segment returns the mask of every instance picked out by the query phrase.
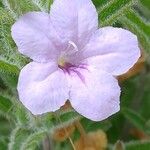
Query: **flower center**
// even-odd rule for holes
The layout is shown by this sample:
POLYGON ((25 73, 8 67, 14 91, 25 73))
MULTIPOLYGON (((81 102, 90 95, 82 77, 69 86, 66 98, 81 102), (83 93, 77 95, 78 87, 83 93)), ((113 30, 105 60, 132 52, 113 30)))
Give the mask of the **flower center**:
POLYGON ((78 51, 78 49, 75 43, 71 41, 68 42, 68 46, 67 48, 60 56, 58 60, 58 67, 66 73, 70 75, 73 74, 77 75, 81 80, 84 84, 85 80, 83 74, 83 70, 87 70, 87 65, 85 64, 80 63, 80 64, 77 63, 77 59, 78 59, 76 55, 78 51), (76 64, 74 60, 76 59, 76 64))
POLYGON ((76 66, 68 62, 67 62, 65 58, 60 58, 58 61, 58 67, 64 71, 65 72, 70 73, 71 68, 78 68, 76 66))
POLYGON ((58 67, 62 68, 65 67, 66 63, 65 59, 61 58, 58 60, 58 67))
POLYGON ((64 70, 67 70, 71 67, 75 67, 77 66, 72 64, 74 64, 72 61, 73 57, 75 57, 75 53, 78 51, 78 47, 77 46, 74 42, 70 41, 68 42, 68 46, 64 52, 62 52, 58 60, 58 67, 64 70))

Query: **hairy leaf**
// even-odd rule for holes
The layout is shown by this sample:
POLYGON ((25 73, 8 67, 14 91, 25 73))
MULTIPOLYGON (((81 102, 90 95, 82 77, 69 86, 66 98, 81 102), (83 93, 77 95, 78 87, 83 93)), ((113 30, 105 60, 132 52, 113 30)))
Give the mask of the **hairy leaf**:
POLYGON ((21 145, 20 148, 20 150, 34 150, 44 138, 46 136, 46 132, 44 131, 36 131, 36 132, 27 137, 21 145))
POLYGON ((126 143, 126 150, 149 150, 150 148, 150 141, 137 141, 133 142, 129 142, 127 145, 126 143))
POLYGON ((25 129, 18 126, 19 127, 17 127, 13 130, 11 134, 9 143, 8 148, 10 150, 22 150, 20 148, 23 141, 24 141, 29 137, 30 133, 28 129, 25 129))
POLYGON ((146 126, 146 121, 141 115, 136 112, 132 110, 127 108, 123 108, 122 111, 122 112, 127 119, 136 127, 141 130, 145 132, 146 127, 145 124, 146 126))
POLYGON ((100 24, 101 26, 112 25, 122 16, 125 15, 125 14, 131 6, 136 3, 136 0, 110 0, 112 1, 108 1, 108 3, 107 3, 101 7, 99 9, 99 16, 100 24))
POLYGON ((145 50, 147 50, 148 53, 150 50, 149 51, 150 43, 150 23, 147 22, 136 13, 135 11, 131 10, 125 15, 127 16, 125 16, 121 19, 121 23, 127 28, 137 35, 142 46, 145 50))

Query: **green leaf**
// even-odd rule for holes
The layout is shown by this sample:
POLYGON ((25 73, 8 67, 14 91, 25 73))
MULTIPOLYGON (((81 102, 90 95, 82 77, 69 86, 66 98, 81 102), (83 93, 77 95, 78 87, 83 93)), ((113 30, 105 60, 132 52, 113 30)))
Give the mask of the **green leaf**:
POLYGON ((24 141, 29 137, 30 133, 28 129, 22 128, 18 126, 18 127, 15 128, 12 132, 10 137, 10 141, 8 146, 8 150, 22 150, 20 148, 23 141, 24 141))
POLYGON ((145 132, 146 127, 145 124, 146 126, 146 121, 141 115, 136 112, 132 110, 127 108, 123 108, 121 112, 122 112, 127 119, 136 127, 141 130, 145 132))
POLYGON ((38 146, 36 145, 40 145, 38 144, 43 140, 46 135, 46 131, 38 131, 34 133, 27 137, 25 140, 21 145, 20 149, 18 150, 33 150, 38 146))
POLYGON ((1 13, 0 18, 0 22, 7 23, 7 24, 11 24, 14 20, 11 16, 4 8, 0 7, 0 15, 1 13))
POLYGON ((142 16, 148 20, 150 21, 149 15, 150 17, 150 9, 149 0, 139 0, 138 7, 138 8, 140 11, 142 16))
POLYGON ((0 44, 1 42, 0 47, 0 60, 3 61, 4 61, 10 64, 15 65, 20 68, 22 68, 23 65, 27 63, 27 60, 20 54, 19 53, 16 49, 15 43, 14 42, 11 36, 11 27, 14 22, 14 20, 8 11, 2 8, 0 8, 0 15, 1 13, 0 22, 0 44))
POLYGON ((5 97, 0 95, 0 116, 1 116, 8 120, 8 121, 12 121, 13 124, 14 119, 13 121, 14 116, 12 112, 11 113, 13 106, 13 104, 10 99, 9 99, 5 97))
POLYGON ((19 75, 19 71, 18 67, 17 67, 14 65, 12 65, 0 60, 0 73, 6 74, 7 75, 18 76, 19 75))
POLYGON ((139 13, 134 12, 136 11, 131 10, 129 12, 128 10, 128 14, 127 12, 125 17, 133 22, 136 26, 137 27, 138 25, 138 29, 139 28, 141 32, 145 33, 146 35, 150 35, 150 23, 149 23, 145 20, 139 15, 137 14, 139 13))
POLYGON ((112 25, 121 17, 128 11, 128 9, 132 7, 134 3, 135 5, 136 1, 137 0, 110 0, 112 1, 108 1, 108 3, 107 3, 101 7, 99 9, 99 16, 100 24, 101 26, 112 25))
POLYGON ((1 150, 6 150, 7 148, 7 141, 5 137, 0 137, 0 146, 1 150))
POLYGON ((96 7, 100 7, 105 6, 103 5, 110 3, 108 1, 104 0, 92 0, 94 4, 96 7))
POLYGON ((138 36, 138 38, 141 44, 145 51, 146 49, 148 53, 150 51, 149 46, 150 48, 150 23, 147 22, 134 11, 133 10, 129 10, 127 14, 125 15, 127 16, 122 17, 120 20, 123 25, 138 36))
POLYGON ((12 121, 10 125, 10 122, 12 120, 7 120, 6 118, 1 116, 0 119, 0 139, 3 138, 7 138, 9 135, 11 130, 14 125, 14 124, 12 121))
POLYGON ((112 125, 110 121, 107 120, 99 122, 94 122, 85 118, 84 117, 81 121, 82 124, 84 128, 87 132, 94 131, 100 129, 106 132, 107 130, 111 128, 112 125))
POLYGON ((121 141, 117 141, 114 146, 113 150, 125 150, 125 146, 123 142, 121 141))
POLYGON ((10 100, 2 96, 0 96, 0 111, 2 111, 4 113, 8 113, 12 107, 13 104, 12 103, 10 100))
POLYGON ((54 121, 55 125, 55 128, 61 128, 69 125, 82 118, 82 116, 78 114, 78 113, 73 110, 66 110, 64 111, 59 111, 54 114, 55 117, 53 121, 54 121))
POLYGON ((41 10, 39 11, 49 12, 51 4, 52 4, 53 0, 3 0, 3 4, 5 7, 10 13, 15 20, 17 20, 21 15, 31 11, 37 11, 41 10))
POLYGON ((136 141, 134 142, 130 142, 126 144, 126 150, 149 150, 150 148, 150 141, 136 141))
POLYGON ((23 104, 16 104, 16 107, 14 112, 17 122, 20 126, 26 126, 28 123, 28 126, 30 122, 28 121, 30 121, 29 118, 27 110, 24 108, 25 107, 21 105, 23 104))
POLYGON ((53 0, 31 0, 33 3, 34 4, 42 11, 49 13, 51 4, 52 4, 53 0))
POLYGON ((54 126, 52 119, 52 117, 51 113, 47 113, 43 115, 36 118, 32 116, 30 116, 30 122, 32 122, 32 124, 35 124, 33 125, 37 127, 37 129, 41 128, 47 131, 50 131, 54 126))
POLYGON ((15 20, 17 20, 21 15, 26 13, 27 12, 31 11, 35 11, 39 9, 34 5, 33 4, 30 0, 2 0, 4 6, 10 13, 15 20))
POLYGON ((17 67, 14 65, 12 65, 0 60, 0 76, 3 81, 8 87, 12 88, 16 88, 17 83, 18 79, 19 71, 18 67, 17 67))
POLYGON ((2 0, 2 3, 4 6, 9 12, 13 18, 14 19, 16 20, 18 17, 16 13, 12 8, 11 3, 10 4, 9 0, 2 0))

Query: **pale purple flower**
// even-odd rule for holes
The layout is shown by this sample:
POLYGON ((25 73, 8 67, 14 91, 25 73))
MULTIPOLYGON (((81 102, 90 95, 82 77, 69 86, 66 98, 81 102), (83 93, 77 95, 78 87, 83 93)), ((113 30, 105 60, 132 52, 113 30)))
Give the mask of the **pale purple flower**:
POLYGON ((25 55, 31 58, 33 61, 24 67, 21 71, 18 83, 18 91, 21 102, 35 115, 43 114, 44 113, 58 110, 61 106, 65 104, 66 100, 69 99, 73 108, 82 115, 92 120, 97 121, 102 120, 119 111, 120 88, 115 77, 128 71, 133 66, 140 56, 140 52, 138 45, 137 37, 132 33, 124 29, 111 27, 104 27, 98 30, 98 16, 95 8, 91 1, 92 0, 55 0, 51 8, 50 14, 42 12, 31 12, 24 15, 12 26, 12 36, 17 45, 20 52, 25 55))

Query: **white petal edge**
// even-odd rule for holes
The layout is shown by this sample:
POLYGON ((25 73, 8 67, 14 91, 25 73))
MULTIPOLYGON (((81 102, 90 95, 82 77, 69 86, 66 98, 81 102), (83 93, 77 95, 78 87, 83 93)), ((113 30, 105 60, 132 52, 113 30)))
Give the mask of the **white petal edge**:
POLYGON ((98 15, 96 11, 96 9, 91 0, 55 0, 51 7, 50 15, 51 17, 52 22, 55 28, 63 39, 66 39, 74 42, 78 47, 80 49, 86 44, 90 37, 93 33, 98 27, 98 15))
POLYGON ((18 88, 17 86, 20 101, 21 101, 26 108, 30 110, 32 114, 37 115, 58 110, 61 106, 65 104, 66 101, 69 97, 69 92, 67 80, 64 73, 60 70, 59 70, 55 64, 51 62, 49 63, 42 64, 34 62, 32 62, 27 65, 21 70, 18 83, 18 88))
POLYGON ((121 28, 108 27, 104 27, 95 32, 91 38, 91 39, 87 45, 81 53, 82 58, 81 59, 86 62, 99 68, 100 69, 110 73, 116 76, 119 75, 126 73, 137 61, 141 55, 140 49, 138 45, 138 41, 136 35, 135 35, 129 31, 121 28))
POLYGON ((18 47, 19 52, 29 57, 35 61, 40 62, 46 62, 52 59, 55 59, 59 53, 59 48, 63 49, 64 44, 65 42, 60 39, 53 27, 51 23, 50 17, 48 13, 40 12, 29 12, 18 19, 14 24, 11 29, 11 33, 13 38, 15 42, 18 47))
POLYGON ((105 119, 114 114, 120 110, 120 100, 119 102, 120 96, 120 88, 116 79, 110 74, 101 70, 96 69, 93 67, 89 67, 88 70, 82 70, 81 73, 82 74, 84 78, 84 83, 76 74, 72 74, 72 76, 68 78, 70 85, 71 88, 70 93, 70 101, 73 108, 79 113, 85 117, 94 121, 100 121, 105 119))

